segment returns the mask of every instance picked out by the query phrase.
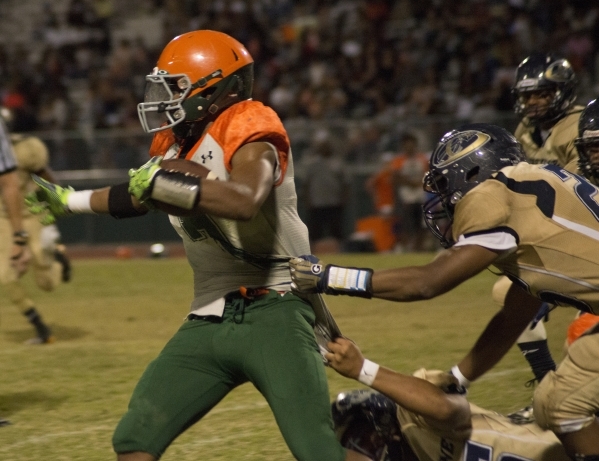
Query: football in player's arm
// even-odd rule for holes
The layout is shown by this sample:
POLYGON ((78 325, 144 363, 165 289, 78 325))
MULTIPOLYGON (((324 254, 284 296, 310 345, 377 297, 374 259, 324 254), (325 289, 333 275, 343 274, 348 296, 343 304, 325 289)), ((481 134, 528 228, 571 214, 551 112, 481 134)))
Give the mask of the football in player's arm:
MULTIPOLYGON (((599 315, 599 204, 593 199, 599 191, 589 182, 554 165, 533 165, 523 162, 522 146, 503 128, 485 124, 470 124, 444 135, 431 157, 430 170, 425 177, 425 188, 435 196, 424 206, 427 225, 447 248, 429 264, 377 271, 367 268, 348 268, 325 264, 302 257, 290 261, 293 284, 297 291, 373 297, 402 302, 434 298, 452 289, 493 264, 513 282, 506 296, 504 305, 491 321, 469 353, 453 370, 463 385, 467 385, 493 367, 505 354, 537 313, 542 302, 572 307, 599 315)), ((535 391, 533 404, 537 420, 542 427, 554 431, 570 455, 599 456, 599 426, 594 415, 599 409, 599 330, 583 337, 572 347, 558 369, 547 374, 535 391), (588 369, 584 373, 576 369, 581 365, 588 369), (569 397, 577 394, 576 402, 569 397)))

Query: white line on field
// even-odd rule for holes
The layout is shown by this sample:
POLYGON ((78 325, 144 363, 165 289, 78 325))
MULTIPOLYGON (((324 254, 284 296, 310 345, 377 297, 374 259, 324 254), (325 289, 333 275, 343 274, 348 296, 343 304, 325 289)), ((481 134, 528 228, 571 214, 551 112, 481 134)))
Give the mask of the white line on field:
MULTIPOLYGON (((68 438, 74 436, 108 430, 113 431, 116 426, 92 426, 82 430, 49 433, 39 436, 30 436, 10 444, 4 444, 0 448, 0 453, 12 452, 13 448, 36 444, 53 439, 62 438, 68 438)), ((250 410, 268 406, 266 401, 262 400, 251 404, 238 405, 232 406, 223 405, 215 407, 206 417, 207 418, 214 414, 250 410)), ((216 437, 205 441, 210 443, 222 440, 226 440, 227 438, 216 437)))

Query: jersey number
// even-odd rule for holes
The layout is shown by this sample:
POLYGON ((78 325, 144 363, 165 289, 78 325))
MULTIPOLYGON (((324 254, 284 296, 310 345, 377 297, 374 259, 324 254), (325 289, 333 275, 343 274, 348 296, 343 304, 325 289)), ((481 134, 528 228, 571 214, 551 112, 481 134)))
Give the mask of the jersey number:
POLYGON ((571 173, 555 165, 546 165, 541 167, 551 172, 564 182, 571 178, 575 179, 577 183, 574 187, 575 194, 593 215, 598 222, 599 220, 599 204, 595 199, 599 191, 590 183, 580 176, 571 173))
MULTIPOLYGON (((467 441, 465 446, 464 461, 492 461, 493 457, 493 447, 469 441, 467 441)), ((531 459, 507 453, 501 453, 497 456, 496 461, 534 461, 531 459)))

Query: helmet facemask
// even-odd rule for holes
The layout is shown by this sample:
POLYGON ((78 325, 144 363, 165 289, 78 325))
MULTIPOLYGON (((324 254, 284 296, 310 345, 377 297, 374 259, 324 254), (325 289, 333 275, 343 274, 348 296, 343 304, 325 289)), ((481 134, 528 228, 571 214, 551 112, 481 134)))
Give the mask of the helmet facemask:
POLYGON ((453 214, 456 204, 463 195, 461 192, 452 193, 448 193, 448 183, 446 177, 439 175, 434 175, 430 171, 425 174, 423 182, 423 187, 425 191, 433 195, 433 197, 426 201, 422 207, 424 219, 428 228, 439 241, 444 248, 449 248, 455 243, 452 238, 452 230, 453 214))
POLYGON ((202 122, 202 127, 215 118, 223 110, 235 103, 250 98, 253 68, 253 63, 241 68, 227 77, 222 78, 222 71, 217 70, 195 82, 191 82, 186 74, 171 74, 155 69, 154 73, 146 77, 147 82, 144 102, 138 105, 138 113, 142 126, 146 132, 150 133, 170 128, 174 129, 175 133, 183 137, 192 131, 196 122, 202 122), (209 84, 213 79, 220 79, 216 83, 209 84), (206 88, 193 94, 194 90, 206 88))
POLYGON ((586 178, 592 178, 599 181, 599 132, 597 132, 596 136, 587 138, 578 138, 574 141, 579 155, 578 164, 580 170, 586 178))
POLYGON ((191 83, 187 75, 183 74, 170 75, 162 72, 155 69, 155 73, 146 76, 146 86, 144 99, 143 103, 138 104, 138 115, 144 131, 151 133, 172 127, 184 121, 186 117, 182 104, 185 100, 191 91, 191 83))
POLYGON ((591 179, 599 180, 599 98, 590 102, 585 108, 581 114, 579 121, 579 135, 574 142, 579 155, 578 165, 581 172, 586 178, 591 179))

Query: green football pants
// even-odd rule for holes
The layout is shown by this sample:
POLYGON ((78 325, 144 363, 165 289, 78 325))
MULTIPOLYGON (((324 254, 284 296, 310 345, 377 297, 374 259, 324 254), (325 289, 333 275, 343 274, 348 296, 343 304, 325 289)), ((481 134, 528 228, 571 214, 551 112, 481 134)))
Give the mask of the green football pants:
POLYGON ((249 381, 262 393, 272 410, 283 437, 295 458, 304 461, 342 461, 345 457, 345 451, 336 439, 332 425, 329 396, 325 370, 313 333, 314 314, 310 305, 291 293, 283 295, 271 291, 250 301, 240 295, 228 296, 223 317, 203 317, 185 322, 143 374, 133 393, 128 410, 117 426, 113 439, 113 446, 117 453, 140 451, 160 457, 176 437, 206 414, 235 387, 249 381))

